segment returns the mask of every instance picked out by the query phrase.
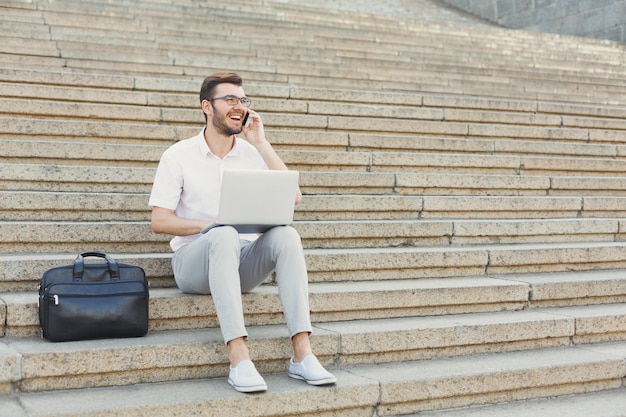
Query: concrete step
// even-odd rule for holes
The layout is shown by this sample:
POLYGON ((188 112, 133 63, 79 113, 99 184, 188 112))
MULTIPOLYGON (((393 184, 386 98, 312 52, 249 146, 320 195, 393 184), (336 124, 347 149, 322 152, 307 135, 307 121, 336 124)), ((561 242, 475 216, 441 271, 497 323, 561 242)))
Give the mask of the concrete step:
MULTIPOLYGON (((429 172, 537 175, 568 175, 619 176, 626 170, 626 158, 605 157, 587 158, 568 156, 553 157, 518 155, 497 155, 481 152, 473 153, 395 152, 388 150, 337 151, 329 150, 299 150, 277 149, 279 155, 291 169, 303 171, 347 171, 370 172, 423 171, 429 172)), ((73 165, 156 166, 161 155, 169 145, 138 144, 134 145, 65 141, 40 141, 4 140, 0 139, 0 160, 4 162, 73 165)), ((395 138, 386 138, 392 142, 395 138)), ((535 144, 538 149, 542 144, 535 144)))
MULTIPOLYGON (((106 221, 127 222, 150 221, 150 207, 147 205, 149 194, 125 193, 103 193, 28 191, 0 191, 0 211, 4 220, 11 221, 101 222, 106 221)), ((296 207, 295 219, 305 221, 358 220, 395 220, 419 218, 423 204, 422 197, 410 196, 309 195, 296 207)), ((562 198, 556 198, 556 203, 551 203, 552 198, 539 198, 533 203, 526 201, 536 210, 541 206, 550 207, 550 211, 556 216, 564 214, 574 215, 582 210, 582 200, 578 198, 567 198, 561 203, 562 198)), ((498 200, 484 210, 496 210, 498 200)), ((438 211, 449 204, 444 201, 438 211)), ((616 199, 616 208, 620 200, 616 199)), ((504 204, 511 207, 516 204, 504 204)), ((520 211, 524 206, 518 205, 520 211)), ((502 206, 501 211, 507 209, 502 206)))
MULTIPOLYGON (((495 156, 463 154, 405 153, 380 152, 371 154, 372 159, 368 171, 377 172, 418 171, 431 172, 458 172, 492 174, 551 175, 564 175, 621 176, 626 167, 626 160, 554 157, 508 156, 495 156)), ((295 167, 299 166, 286 156, 285 160, 289 161, 295 167)))
MULTIPOLYGON (((373 196, 363 195, 307 195, 295 209, 295 221, 383 220, 452 219, 568 219, 579 217, 590 218, 623 218, 626 213, 626 197, 592 196, 573 197, 551 196, 522 196, 518 197, 496 196, 410 196, 388 195, 373 196)), ((150 221, 150 209, 147 205, 148 194, 124 193, 100 193, 28 191, 0 191, 0 211, 5 221, 107 222, 125 222, 150 221)))
MULTIPOLYGON (((439 173, 395 172, 302 172, 300 176, 300 186, 304 194, 318 194, 417 195, 472 195, 533 196, 553 195, 570 196, 597 195, 620 196, 626 195, 626 177, 620 176, 515 175, 453 174, 439 173)), ((104 193, 149 193, 151 189, 155 168, 131 167, 88 166, 0 163, 0 181, 6 191, 30 191, 104 193)))
MULTIPOLYGON (((329 343, 321 339, 334 339, 331 334, 316 336, 315 346, 320 358, 338 377, 337 386, 328 388, 306 389, 312 394, 320 391, 338 394, 355 379, 376 389, 367 395, 372 407, 377 405, 390 416, 438 409, 588 392, 619 388, 626 371, 624 360, 624 342, 586 346, 556 346, 511 352, 468 354, 463 356, 371 364, 363 363, 347 367, 327 356, 329 343)), ((19 381, 20 392, 6 398, 19 399, 21 404, 33 405, 48 398, 46 412, 54 411, 55 415, 63 415, 61 409, 51 406, 50 399, 73 395, 73 401, 65 401, 69 407, 90 407, 75 398, 81 395, 108 398, 106 405, 98 401, 90 402, 92 406, 112 408, 111 393, 132 393, 127 399, 116 395, 113 404, 140 406, 136 401, 144 397, 137 390, 165 389, 177 396, 177 402, 169 395, 159 396, 158 410, 164 411, 168 403, 181 408, 180 388, 202 383, 202 402, 207 401, 207 392, 215 392, 222 401, 235 393, 224 380, 227 365, 221 361, 215 363, 212 358, 221 354, 220 341, 209 332, 196 333, 180 331, 177 336, 185 336, 186 342, 176 344, 175 334, 162 333, 138 339, 127 339, 125 349, 120 349, 118 340, 101 341, 97 354, 100 361, 79 362, 80 358, 89 353, 91 342, 52 344, 36 340, 13 340, 4 350, 6 360, 13 365, 17 352, 23 354, 20 369, 23 378, 19 381), (154 365, 154 355, 159 358, 160 372, 169 373, 170 381, 155 385, 159 378, 145 376, 141 380, 129 370, 144 363, 154 365), (134 388, 114 387, 75 391, 80 386, 101 386, 116 380, 124 385, 133 384, 134 388), (63 361, 63 369, 45 358, 51 354, 63 361), (165 354, 184 348, 184 355, 165 354), (113 368, 117 371, 106 375, 101 370, 113 368), (93 379, 93 372, 101 376, 99 380, 93 379), (221 387, 228 388, 230 395, 221 387)), ((284 386, 301 391, 306 384, 287 381, 285 373, 288 361, 282 332, 267 328, 267 335, 261 340, 253 328, 250 335, 256 339, 255 362, 261 373, 267 374, 270 390, 267 395, 277 395, 284 386), (273 339, 279 349, 270 353, 265 344, 273 339)), ((346 401, 342 408, 330 403, 331 408, 345 409, 354 407, 355 397, 343 393, 346 401)), ((259 405, 258 396, 237 395, 239 408, 246 398, 256 398, 255 403, 259 405)), ((281 407, 272 414, 257 415, 284 415, 285 409, 281 407)), ((315 409, 319 413, 320 404, 316 400, 315 409)), ((188 407, 199 401, 194 397, 188 407)), ((184 390, 187 397, 191 391, 184 390)))
MULTIPOLYGON (((390 136, 348 137, 345 149, 340 149, 341 142, 335 142, 338 149, 325 149, 324 135, 308 135, 301 131, 283 142, 288 134, 269 131, 278 153, 290 168, 302 171, 360 171, 383 172, 405 170, 411 171, 454 172, 531 175, 535 174, 616 176, 624 171, 626 162, 626 146, 561 144, 560 148, 571 149, 571 156, 563 151, 553 154, 544 142, 516 142, 496 139, 474 140, 461 139, 433 140, 390 136), (312 150, 292 149, 299 141, 295 136, 307 137, 312 150), (369 148, 366 141, 385 142, 386 147, 369 148), (417 141, 423 142, 418 149, 406 149, 405 145, 417 141), (576 155, 574 151, 581 151, 586 153, 576 155), (313 150, 315 145, 320 150, 313 150)), ((42 140, 0 139, 1 146, 0 161, 15 163, 74 165, 156 166, 161 155, 171 143, 120 143, 88 142, 77 140, 42 140)), ((558 151, 556 144, 552 144, 554 151, 558 151)))
MULTIPOLYGON (((550 172, 559 173, 578 172, 619 173, 626 153, 626 146, 602 144, 551 143, 540 141, 514 141, 494 139, 474 139, 434 138, 397 135, 367 135, 300 131, 294 130, 285 131, 269 130, 268 134, 277 150, 293 169, 316 170, 388 170, 401 162, 414 169, 438 169, 443 164, 450 164, 450 169, 476 170, 481 167, 511 172, 550 172), (424 159, 433 159, 430 163, 424 159)), ((104 165, 108 164, 138 166, 157 163, 161 153, 174 142, 138 143, 120 143, 102 142, 85 137, 74 140, 68 137, 63 140, 45 139, 0 139, 2 146, 1 159, 6 162, 27 163, 43 163, 104 165)))
MULTIPOLYGON (((610 194, 615 195, 622 195, 623 183, 626 178, 621 177, 583 176, 547 176, 535 175, 531 176, 501 175, 454 174, 450 175, 443 174, 395 173, 395 191, 403 195, 417 195, 421 194, 440 195, 501 195, 512 196, 535 195, 585 195, 589 196, 610 194)), ((305 182, 303 189, 307 190, 305 182)))
POLYGON ((346 221, 324 222, 297 222, 293 225, 300 233, 306 248, 336 248, 402 246, 418 247, 425 246, 459 246, 498 243, 502 244, 515 243, 536 243, 589 241, 614 241, 621 240, 620 219, 607 219, 501 220, 497 222, 490 220, 430 220, 422 219, 418 221, 371 221, 354 222, 346 221))
POLYGON ((565 395, 556 397, 503 403, 495 405, 488 405, 476 407, 466 407, 453 410, 423 412, 413 415, 406 415, 406 417, 484 417, 513 416, 540 417, 550 415, 567 415, 573 417, 584 417, 592 415, 596 417, 626 417, 626 391, 623 387, 599 392, 586 393, 571 395, 565 395))
POLYGON ((619 268, 624 265, 623 242, 581 242, 571 243, 500 245, 495 244, 482 246, 406 248, 350 249, 311 249, 306 252, 310 281, 315 282, 345 281, 374 279, 374 280, 462 276, 481 276, 487 274, 505 274, 542 272, 587 271, 593 269, 606 269, 619 268))
MULTIPOLYGON (((420 279, 390 280, 378 282, 313 282, 309 284, 312 321, 329 323, 339 321, 437 316, 453 314, 507 311, 515 311, 530 308, 562 307, 567 312, 567 307, 590 306, 583 317, 588 322, 584 334, 582 321, 577 341, 586 343, 620 339, 626 330, 619 327, 609 329, 592 320, 600 320, 611 309, 617 314, 615 306, 626 301, 626 272, 622 270, 546 273, 475 277, 424 278, 420 279)), ((157 288, 152 285, 150 293, 150 331, 206 328, 219 326, 211 297, 182 294, 177 288, 157 288)), ((4 305, 3 335, 10 337, 32 337, 40 334, 37 312, 37 296, 35 292, 0 293, 0 299, 4 305)), ((284 323, 276 287, 269 283, 244 296, 244 311, 248 324, 259 326, 284 323)), ((615 315, 613 327, 622 319, 615 315)))
MULTIPOLYGON (((356 221, 352 220, 332 221, 296 221, 293 225, 302 238, 304 248, 363 248, 449 246, 573 242, 613 242, 625 239, 623 231, 626 220, 603 218, 579 218, 575 219, 532 219, 514 220, 502 219, 497 222, 490 220, 459 219, 441 220, 371 220, 356 221)), ((96 246, 106 253, 136 253, 169 252, 170 235, 158 235, 151 230, 149 221, 137 222, 115 222, 109 221, 87 222, 12 222, 0 222, 3 233, 0 239, 0 249, 4 254, 53 253, 78 253, 86 246, 96 246)))
POLYGON ((116 123, 97 121, 70 121, 20 118, 8 118, 0 117, 0 129, 3 138, 15 139, 25 134, 33 138, 41 138, 48 141, 55 138, 60 138, 65 141, 70 140, 110 142, 133 144, 134 143, 171 144, 176 140, 186 139, 199 133, 199 128, 181 127, 162 125, 157 126, 141 123, 116 123))
MULTIPOLYGON (((308 129, 319 132, 326 131, 359 133, 368 132, 368 137, 389 135, 398 136, 412 135, 414 140, 420 136, 442 136, 461 139, 473 138, 482 140, 498 138, 500 142, 507 142, 503 139, 522 139, 528 141, 559 141, 569 145, 602 144, 610 144, 623 147, 626 142, 626 135, 623 130, 614 130, 597 128, 576 128, 486 124, 437 120, 425 120, 417 118, 392 119, 381 114, 376 117, 306 114, 268 112, 263 114, 264 124, 271 130, 285 129, 296 130, 308 129)), ((64 120, 44 118, 33 119, 25 117, 0 117, 3 138, 14 139, 29 133, 29 139, 48 140, 52 137, 57 137, 61 140, 95 141, 99 139, 104 142, 109 137, 120 143, 121 138, 147 143, 151 141, 164 144, 194 136, 201 128, 201 114, 196 110, 164 110, 159 115, 161 125, 157 125, 134 121, 108 121, 64 120), (152 135, 147 131, 152 128, 152 135)), ((89 111, 86 105, 84 111, 89 111)))
POLYGON ((603 143, 550 142, 541 140, 503 140, 495 138, 484 138, 462 139, 450 137, 441 138, 383 134, 378 135, 360 134, 350 134, 350 150, 357 151, 414 152, 461 153, 532 156, 547 157, 552 156, 556 157, 607 158, 619 158, 626 154, 623 145, 614 145, 603 143))
POLYGON ((492 219, 501 218, 551 218, 579 216, 586 217, 624 217, 623 197, 583 196, 579 197, 549 196, 545 197, 525 196, 482 196, 423 196, 423 204, 420 214, 420 218, 436 218, 440 219, 449 218, 488 218, 492 219))
POLYGON ((606 304, 623 302, 622 287, 625 274, 624 270, 600 271, 587 271, 547 273, 539 272, 520 276, 510 275, 492 275, 493 279, 506 279, 527 284, 530 288, 529 306, 533 308, 562 307, 595 304, 606 304))
POLYGON ((460 356, 480 353, 503 352, 582 344, 624 340, 624 305, 609 304, 604 306, 592 306, 505 312, 477 313, 431 317, 385 319, 349 322, 339 322, 318 324, 325 330, 341 333, 341 350, 338 363, 345 365, 358 365, 371 362, 375 364, 460 356), (576 327, 575 331, 570 330, 572 326, 576 327))
POLYGON ((407 415, 406 410, 429 416, 489 416, 504 415, 478 408, 476 412, 466 409, 448 414, 426 411, 441 408, 444 399, 455 399, 459 405, 485 404, 497 397, 506 397, 510 400, 546 397, 557 394, 588 393, 583 395, 546 400, 525 401, 512 410, 528 405, 528 412, 519 415, 544 416, 542 406, 548 401, 564 407, 554 413, 572 410, 574 416, 590 415, 575 412, 573 406, 580 405, 600 417, 622 417, 623 391, 615 381, 623 367, 618 359, 625 356, 621 345, 597 346, 597 351, 589 352, 576 348, 552 349, 533 352, 510 353, 505 355, 481 355, 455 360, 422 361, 386 365, 352 367, 346 370, 332 369, 339 379, 335 387, 314 388, 290 379, 283 372, 266 375, 270 390, 261 396, 239 395, 221 378, 202 379, 158 384, 138 384, 131 388, 118 387, 16 395, 2 399, 3 417, 38 417, 51 415, 66 416, 78 414, 86 416, 107 415, 168 416, 178 411, 190 415, 216 411, 233 416, 278 416, 277 411, 305 416, 317 416, 329 413, 342 417, 358 415, 407 415), (498 385, 502 386, 504 380, 506 387, 524 388, 524 392, 517 395, 498 393, 498 385), (566 378, 577 373, 590 372, 588 377, 577 377, 575 383, 567 390, 566 378), (438 387, 430 399, 419 405, 432 385, 438 387), (454 382, 455 366, 465 388, 454 382), (605 393, 589 393, 604 387, 616 387, 605 393), (522 366, 526 366, 527 379, 520 374, 522 366), (620 355, 610 359, 609 349, 620 355), (592 377, 599 377, 600 381, 592 383, 592 377))
POLYGON ((55 58, 60 56, 55 42, 45 39, 39 39, 36 37, 31 39, 10 37, 0 36, 1 44, 0 53, 10 53, 21 54, 25 51, 30 51, 28 55, 33 55, 43 57, 50 57, 55 58))
POLYGON ((42 141, 0 140, 0 145, 3 149, 0 153, 0 160, 4 162, 17 163, 36 163, 42 165, 96 165, 113 167, 117 166, 156 167, 162 153, 168 148, 170 144, 135 144, 65 141, 56 141, 52 140, 42 141))
MULTIPOLYGON (((384 283, 368 282, 310 283, 310 302, 312 319, 317 322, 323 322, 436 315, 466 312, 479 312, 509 310, 520 310, 529 304, 529 285, 524 282, 514 280, 473 277, 389 281, 384 283)), ((150 331, 206 328, 219 326, 211 297, 183 294, 176 288, 150 288, 150 331)), ((1 293, 0 298, 6 307, 6 323, 3 334, 12 337, 30 337, 40 335, 37 307, 37 296, 35 292, 1 293)), ((269 283, 244 296, 244 313, 248 324, 257 326, 283 324, 284 320, 276 286, 269 283)), ((604 299, 614 302, 622 296, 619 287, 619 280, 623 278, 623 272, 608 272, 596 274, 598 288, 603 287, 606 294, 604 299)), ((577 285, 584 285, 581 277, 581 282, 572 280, 570 294, 577 285)), ((545 285, 545 294, 553 284, 550 282, 545 285)), ((603 300, 599 295, 593 301, 599 303, 603 300)), ((554 279, 563 286, 568 284, 554 279)), ((563 280, 570 279, 564 275, 563 280)))
MULTIPOLYGON (((310 282, 375 281, 406 279, 481 276, 500 274, 517 274, 620 269, 626 267, 625 242, 573 242, 518 244, 496 244, 484 245, 368 248, 306 249, 305 254, 310 282)), ((76 254, 0 254, 0 292, 32 291, 36 289, 40 278, 47 269, 72 263, 76 254)), ((137 265, 145 270, 153 288, 173 286, 170 253, 109 253, 113 258, 121 262, 137 265)), ((82 246, 81 251, 99 250, 98 244, 91 247, 82 246)))
MULTIPOLYGON (((374 366, 361 368, 363 372, 357 372, 358 376, 374 377, 384 388, 388 384, 394 384, 383 390, 380 408, 388 415, 401 415, 456 406, 467 406, 499 402, 588 392, 618 388, 624 368, 623 355, 604 352, 600 346, 598 351, 572 348, 467 357, 421 362, 410 364, 399 363, 386 369, 374 366), (415 393, 408 398, 403 395, 410 392, 415 393), (414 384, 415 375, 424 375, 416 380, 414 384)), ((614 349, 620 353, 623 346, 617 345, 614 349)))

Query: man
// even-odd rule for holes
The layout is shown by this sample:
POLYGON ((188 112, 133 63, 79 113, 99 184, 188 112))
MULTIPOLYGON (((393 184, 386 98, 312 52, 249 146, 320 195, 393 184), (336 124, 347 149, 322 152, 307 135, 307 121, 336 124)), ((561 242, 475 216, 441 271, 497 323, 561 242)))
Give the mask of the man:
MULTIPOLYGON (((312 352, 309 337, 312 330, 308 302, 308 280, 302 245, 298 233, 290 226, 274 228, 261 235, 240 235, 234 228, 227 226, 217 227, 204 234, 200 232, 214 222, 217 215, 222 171, 226 168, 286 170, 286 166, 266 139, 260 115, 249 108, 250 100, 245 96, 241 77, 234 73, 221 72, 210 75, 203 82, 200 93, 201 107, 207 123, 199 135, 176 143, 163 153, 157 170, 149 203, 152 208, 152 229, 157 233, 165 233, 176 236, 169 242, 173 250, 172 266, 177 285, 183 292, 195 294, 212 294, 223 337, 227 345, 230 367, 228 382, 239 392, 265 391, 268 387, 252 362, 245 342, 248 336, 244 323, 241 293, 250 291, 262 283, 274 270, 294 353, 289 365, 289 376, 303 380, 312 385, 323 385, 335 383, 337 378, 324 369, 312 352), (246 128, 242 123, 247 112, 250 120, 246 128), (245 140, 234 136, 243 133, 245 140)), ((254 210, 254 201, 250 201, 250 209, 254 210)), ((299 191, 295 204, 302 198, 299 191)))

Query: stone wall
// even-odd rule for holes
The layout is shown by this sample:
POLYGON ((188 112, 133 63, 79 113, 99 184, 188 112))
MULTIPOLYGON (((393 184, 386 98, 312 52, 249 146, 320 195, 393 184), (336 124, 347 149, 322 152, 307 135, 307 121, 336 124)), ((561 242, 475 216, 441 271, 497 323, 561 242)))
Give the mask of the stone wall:
POLYGON ((580 36, 626 42, 626 0, 440 0, 447 4, 476 15, 509 28, 551 33, 580 36))

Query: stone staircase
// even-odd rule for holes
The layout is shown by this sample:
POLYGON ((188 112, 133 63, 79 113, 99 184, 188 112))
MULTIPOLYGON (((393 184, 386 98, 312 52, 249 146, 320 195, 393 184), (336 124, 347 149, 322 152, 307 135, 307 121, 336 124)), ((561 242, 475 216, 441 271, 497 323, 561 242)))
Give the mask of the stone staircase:
POLYGON ((0 416, 376 416, 571 415, 624 416, 626 344, 626 47, 616 43, 505 30, 487 25, 396 17, 257 0, 234 0, 226 4, 189 0, 88 1, 66 0, 0 0, 0 254, 0 416), (239 72, 273 143, 289 167, 300 171, 304 198, 294 224, 303 238, 309 272, 314 351, 340 379, 335 387, 313 388, 286 377, 290 348, 274 281, 243 297, 252 355, 270 387, 265 395, 239 395, 226 383, 227 361, 211 298, 180 294, 172 278, 168 237, 150 232, 148 198, 158 158, 171 143, 197 134, 204 121, 196 99, 202 77, 222 68, 239 72), (150 333, 144 338, 54 343, 39 339, 36 287, 44 270, 71 262, 79 251, 102 250, 121 261, 143 266, 151 282, 150 333))

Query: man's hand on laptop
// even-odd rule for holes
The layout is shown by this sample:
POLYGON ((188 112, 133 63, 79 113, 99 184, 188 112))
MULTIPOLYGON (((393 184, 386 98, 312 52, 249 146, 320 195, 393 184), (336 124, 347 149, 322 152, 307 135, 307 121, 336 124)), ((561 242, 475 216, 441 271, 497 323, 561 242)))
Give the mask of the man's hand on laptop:
POLYGON ((298 187, 297 193, 296 191, 296 196, 295 205, 297 205, 301 202, 302 198, 302 193, 300 189, 298 187))

